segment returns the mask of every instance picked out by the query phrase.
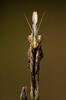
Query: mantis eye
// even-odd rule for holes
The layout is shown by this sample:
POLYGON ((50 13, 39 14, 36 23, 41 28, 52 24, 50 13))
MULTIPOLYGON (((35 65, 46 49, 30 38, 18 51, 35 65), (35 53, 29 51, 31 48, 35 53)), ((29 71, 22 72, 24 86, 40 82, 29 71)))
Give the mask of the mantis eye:
POLYGON ((28 37, 28 41, 31 41, 32 40, 32 36, 30 34, 28 37))
POLYGON ((41 41, 42 40, 42 36, 40 35, 38 35, 38 40, 41 41))

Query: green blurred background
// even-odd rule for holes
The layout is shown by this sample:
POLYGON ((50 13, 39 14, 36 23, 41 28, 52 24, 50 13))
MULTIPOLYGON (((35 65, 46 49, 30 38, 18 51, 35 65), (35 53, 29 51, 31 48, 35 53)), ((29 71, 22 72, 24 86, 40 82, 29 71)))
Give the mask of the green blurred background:
POLYGON ((32 24, 32 18, 31 20, 33 10, 37 10, 39 15, 39 22, 43 12, 46 12, 46 16, 44 18, 39 31, 42 35, 43 36, 42 45, 44 56, 43 60, 41 61, 40 72, 40 100, 66 100, 66 2, 62 1, 55 1, 43 0, 45 1, 39 0, 41 1, 36 0, 30 1, 32 0, 27 0, 9 1, 5 0, 7 1, 2 0, 0 3, 0 100, 19 100, 19 97, 22 86, 27 85, 28 87, 28 93, 30 90, 30 72, 28 68, 28 63, 27 52, 29 47, 29 43, 27 39, 27 37, 31 32, 28 26, 24 17, 24 13, 26 14, 31 24, 32 24))

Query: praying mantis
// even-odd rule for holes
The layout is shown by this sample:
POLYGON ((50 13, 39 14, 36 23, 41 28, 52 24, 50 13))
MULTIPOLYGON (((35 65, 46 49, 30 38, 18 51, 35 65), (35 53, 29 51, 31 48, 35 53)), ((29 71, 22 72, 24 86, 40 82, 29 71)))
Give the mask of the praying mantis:
POLYGON ((39 100, 40 96, 39 89, 39 74, 40 66, 40 62, 43 57, 43 53, 41 45, 42 35, 38 33, 40 26, 42 22, 43 18, 45 14, 42 15, 39 25, 37 24, 38 22, 38 15, 37 11, 34 11, 32 15, 32 28, 29 22, 27 16, 26 18, 26 14, 25 16, 26 20, 31 31, 31 33, 28 37, 29 45, 30 45, 28 51, 28 61, 30 69, 31 77, 30 93, 31 100, 39 100))

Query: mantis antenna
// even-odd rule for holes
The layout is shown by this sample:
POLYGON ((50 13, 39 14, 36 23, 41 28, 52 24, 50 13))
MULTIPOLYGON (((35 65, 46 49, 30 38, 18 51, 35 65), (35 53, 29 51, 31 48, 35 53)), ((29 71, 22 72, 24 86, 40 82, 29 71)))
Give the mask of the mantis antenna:
POLYGON ((26 15, 24 14, 26 20, 31 31, 32 33, 32 29, 30 24, 26 15))
POLYGON ((38 32, 40 27, 40 26, 42 22, 43 18, 45 15, 45 14, 44 12, 41 18, 40 22, 38 26, 38 32))

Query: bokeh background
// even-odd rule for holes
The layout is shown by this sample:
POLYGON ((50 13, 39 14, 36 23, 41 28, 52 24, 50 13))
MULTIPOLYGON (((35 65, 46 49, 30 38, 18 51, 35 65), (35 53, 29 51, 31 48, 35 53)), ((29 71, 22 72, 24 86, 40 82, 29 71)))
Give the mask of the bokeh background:
MULTIPOLYGON (((29 47, 29 43, 27 39, 27 37, 31 32, 28 26, 24 17, 24 13, 26 14, 29 20, 30 24, 32 24, 32 12, 37 9, 39 17, 39 22, 43 12, 47 13, 46 14, 44 18, 40 28, 39 33, 41 33, 43 38, 42 41, 42 45, 44 56, 43 60, 41 61, 40 72, 40 100, 66 100, 66 2, 62 0, 63 1, 57 0, 52 1, 46 0, 31 0, 20 0, 16 1, 10 0, 12 1, 2 0, 0 3, 0 100, 19 100, 19 97, 22 86, 26 85, 28 88, 28 93, 30 90, 30 72, 28 68, 28 63, 27 52, 29 47)), ((29 92, 28 95, 29 97, 29 92)))

